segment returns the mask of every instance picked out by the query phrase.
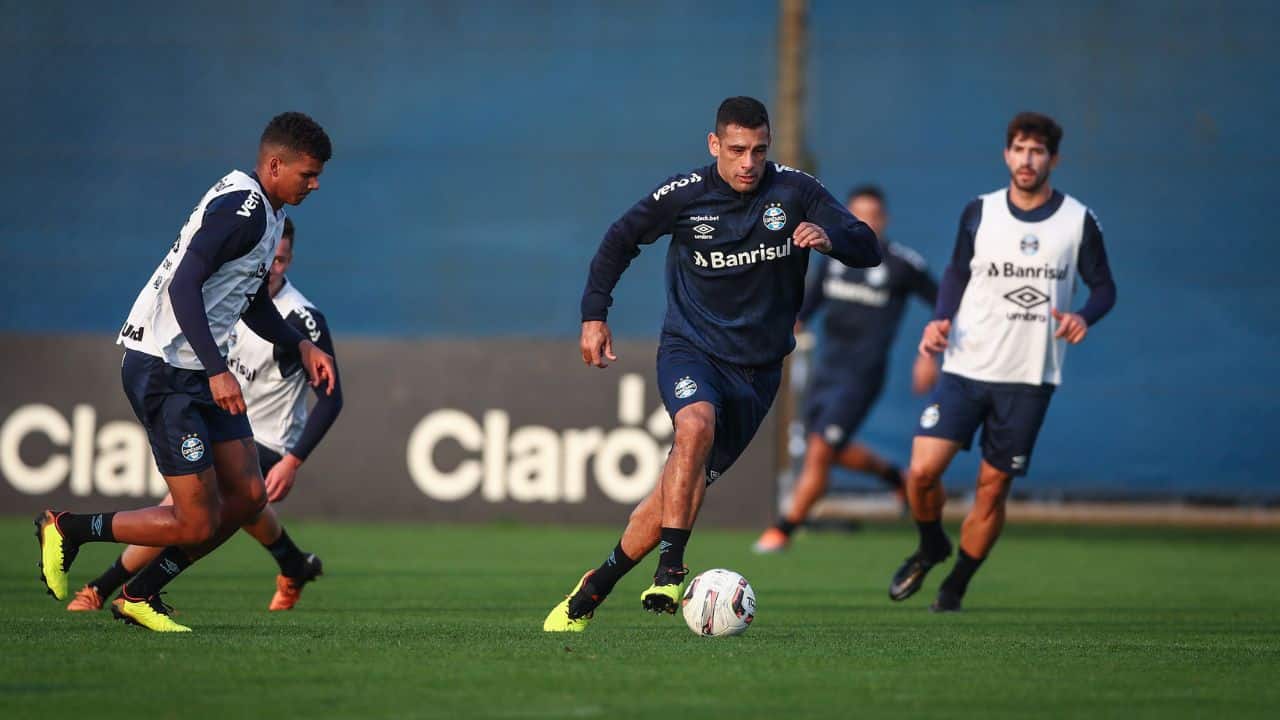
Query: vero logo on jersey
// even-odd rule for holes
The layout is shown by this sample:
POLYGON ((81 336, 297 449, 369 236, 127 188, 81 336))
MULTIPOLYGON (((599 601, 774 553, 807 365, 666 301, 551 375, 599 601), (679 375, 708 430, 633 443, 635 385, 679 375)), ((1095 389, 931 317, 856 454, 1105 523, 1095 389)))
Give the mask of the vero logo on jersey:
POLYGON ((678 188, 685 187, 694 182, 702 182, 702 177, 696 173, 692 173, 688 176, 668 183, 655 190, 652 194, 652 199, 656 201, 678 188))
POLYGON ((236 214, 245 217, 251 217, 252 211, 256 209, 259 205, 259 200, 256 193, 250 192, 236 214))
POLYGON ((299 307, 294 312, 303 322, 311 341, 318 342, 321 334, 316 319, 307 307, 299 307))

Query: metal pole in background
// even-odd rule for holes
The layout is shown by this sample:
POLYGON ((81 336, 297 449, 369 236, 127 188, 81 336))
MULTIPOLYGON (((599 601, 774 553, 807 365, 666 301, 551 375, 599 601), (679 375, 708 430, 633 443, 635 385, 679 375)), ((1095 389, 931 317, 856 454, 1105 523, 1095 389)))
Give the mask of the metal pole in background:
MULTIPOLYGON (((781 163, 814 172, 813 159, 806 146, 806 132, 805 109, 807 93, 806 77, 808 48, 808 0, 779 0, 778 73, 777 97, 773 117, 773 156, 781 163)), ((783 367, 776 439, 777 459, 778 497, 790 492, 792 483, 790 440, 792 419, 796 417, 797 393, 792 386, 792 363, 789 358, 783 367)))

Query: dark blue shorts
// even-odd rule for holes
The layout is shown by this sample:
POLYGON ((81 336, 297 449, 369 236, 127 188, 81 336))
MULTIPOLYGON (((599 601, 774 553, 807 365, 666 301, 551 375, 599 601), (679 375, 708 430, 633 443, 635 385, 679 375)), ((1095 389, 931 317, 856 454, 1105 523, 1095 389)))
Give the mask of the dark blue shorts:
POLYGON ((176 368, 167 364, 160 358, 127 349, 122 364, 122 378, 124 389, 137 418, 146 430, 158 468, 166 476, 194 474, 213 465, 212 449, 215 444, 253 436, 247 415, 233 416, 215 404, 212 398, 207 377, 204 372, 176 368))
POLYGON ((993 383, 974 380, 943 372, 919 421, 916 435, 953 440, 969 450, 975 430, 982 426, 981 446, 983 459, 997 469, 1015 476, 1025 475, 1029 468, 1033 449, 1055 388, 1051 385, 1032 385, 1017 383, 993 383))
POLYGON ((882 369, 860 370, 851 370, 843 368, 820 369, 814 376, 806 396, 804 415, 807 433, 820 435, 826 443, 838 449, 844 447, 855 435, 882 392, 886 373, 882 369))
POLYGON ((726 472, 746 448, 771 408, 781 377, 781 363, 756 367, 740 366, 714 358, 680 337, 663 334, 657 356, 657 377, 664 405, 673 421, 677 412, 685 406, 702 401, 710 402, 716 409, 715 435, 707 466, 707 480, 708 486, 726 472))

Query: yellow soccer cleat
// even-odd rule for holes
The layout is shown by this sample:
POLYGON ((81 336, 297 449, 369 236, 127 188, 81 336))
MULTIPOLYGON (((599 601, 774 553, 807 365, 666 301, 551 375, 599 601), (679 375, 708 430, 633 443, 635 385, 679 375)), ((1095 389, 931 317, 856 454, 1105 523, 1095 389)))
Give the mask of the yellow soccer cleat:
POLYGON ((46 510, 35 518, 36 537, 40 545, 41 558, 39 565, 41 572, 41 579, 50 595, 59 600, 66 600, 68 587, 68 570, 78 551, 78 546, 68 542, 57 525, 55 512, 46 510))
POLYGON ((642 605, 645 610, 656 613, 675 614, 679 609, 683 594, 684 580, 688 573, 688 568, 663 568, 654 578, 655 582, 641 594, 642 605))
POLYGON ((90 585, 86 585, 76 593, 74 597, 68 605, 66 609, 73 612, 102 610, 104 604, 104 599, 97 589, 97 588, 90 585))
MULTIPOLYGON (((544 632, 583 632, 594 616, 594 608, 577 618, 570 617, 570 603, 582 588, 586 581, 595 570, 586 572, 565 599, 553 608, 544 621, 543 628, 544 632)), ((596 604, 604 599, 593 596, 589 599, 596 604)))
POLYGON ((157 594, 146 600, 135 600, 122 595, 112 602, 112 615, 127 624, 137 625, 156 632, 192 632, 191 628, 177 623, 170 617, 173 609, 162 602, 157 594))

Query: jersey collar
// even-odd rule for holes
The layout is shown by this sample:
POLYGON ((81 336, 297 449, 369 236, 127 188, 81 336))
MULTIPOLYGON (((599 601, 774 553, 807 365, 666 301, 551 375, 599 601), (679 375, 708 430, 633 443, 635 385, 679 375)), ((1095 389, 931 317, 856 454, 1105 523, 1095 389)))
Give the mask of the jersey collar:
POLYGON ((1043 221, 1052 216, 1063 204, 1065 197, 1061 192, 1055 189, 1048 200, 1043 204, 1030 210, 1023 210, 1013 205, 1009 197, 1009 190, 1005 189, 1005 199, 1009 212, 1018 220, 1031 223, 1043 221))

